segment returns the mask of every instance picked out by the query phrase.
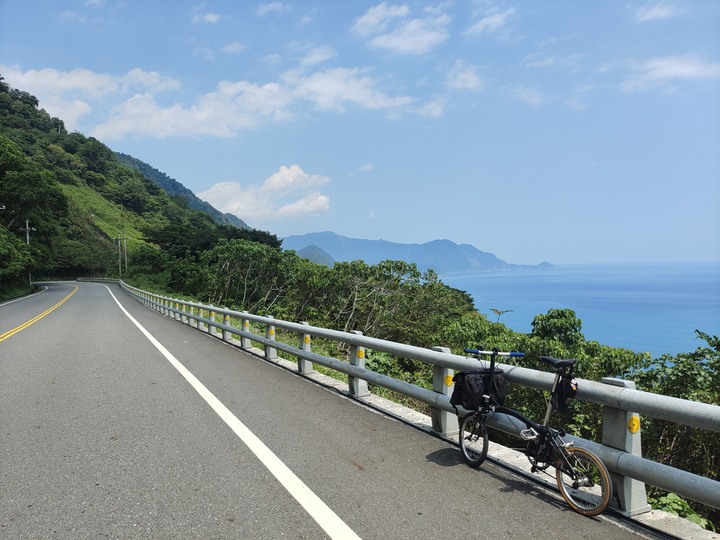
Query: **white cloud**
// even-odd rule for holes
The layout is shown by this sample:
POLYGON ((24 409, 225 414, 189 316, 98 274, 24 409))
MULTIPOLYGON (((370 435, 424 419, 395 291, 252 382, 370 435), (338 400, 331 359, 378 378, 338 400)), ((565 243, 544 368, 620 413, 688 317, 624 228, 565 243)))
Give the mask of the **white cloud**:
POLYGON ((384 31, 393 19, 406 17, 410 11, 407 5, 394 5, 388 6, 386 2, 382 3, 370 9, 362 16, 355 21, 352 27, 354 31, 362 35, 370 35, 370 34, 384 31))
POLYGON ((241 43, 236 41, 237 42, 232 42, 225 45, 221 50, 222 52, 230 54, 239 54, 245 50, 245 46, 241 43))
POLYGON ((48 101, 41 106, 51 115, 62 119, 66 129, 73 131, 78 129, 81 119, 90 113, 92 109, 88 103, 81 100, 66 101, 59 99, 48 101))
POLYGON ((298 117, 308 106, 317 110, 343 112, 348 105, 375 110, 385 109, 392 116, 415 102, 411 96, 389 95, 381 90, 379 81, 370 75, 370 69, 352 68, 338 68, 316 71, 308 71, 316 64, 333 57, 335 51, 328 47, 319 47, 310 51, 298 68, 284 73, 280 81, 260 85, 245 81, 221 81, 213 91, 198 96, 191 102, 160 100, 158 92, 180 89, 179 81, 155 72, 134 69, 123 75, 115 76, 80 69, 66 72, 51 69, 22 71, 16 67, 0 66, 0 72, 11 86, 23 89, 38 97, 41 106, 52 115, 63 119, 68 129, 81 129, 79 122, 90 123, 83 130, 103 140, 118 139, 130 134, 161 138, 175 136, 202 136, 231 137, 244 130, 254 129, 267 122, 284 122, 298 117))
POLYGON ((210 12, 194 16, 194 22, 197 23, 202 22, 214 24, 220 21, 221 16, 215 13, 210 12))
POLYGON ((513 93, 516 98, 521 101, 528 104, 535 106, 541 105, 545 100, 545 96, 540 92, 531 88, 521 87, 515 89, 513 93))
POLYGON ((466 66, 464 62, 458 59, 454 64, 448 75, 447 81, 448 85, 451 89, 457 89, 478 90, 483 88, 483 82, 477 74, 477 68, 474 66, 466 66))
POLYGON ((588 104, 584 101, 577 97, 573 97, 566 100, 567 107, 571 109, 576 111, 580 111, 584 110, 588 108, 588 104))
POLYGON ((441 118, 444 114, 445 100, 441 98, 436 98, 427 102, 419 108, 417 112, 422 116, 434 118, 441 118))
POLYGON ((329 210, 330 206, 330 201, 329 197, 316 192, 307 195, 301 199, 278 208, 277 213, 278 217, 298 217, 310 214, 318 214, 329 210))
POLYGON ((299 217, 328 211, 330 207, 330 198, 313 188, 330 183, 330 178, 326 176, 309 174, 296 164, 289 167, 283 166, 260 185, 251 185, 244 188, 237 182, 225 182, 216 184, 206 191, 198 194, 201 199, 205 200, 223 212, 229 212, 249 220, 269 220, 282 217, 299 217))
POLYGON ((441 11, 447 6, 436 6, 424 11, 431 16, 420 18, 406 19, 410 14, 410 10, 406 4, 398 5, 390 5, 383 2, 369 10, 354 22, 351 30, 364 37, 374 36, 369 41, 370 47, 387 49, 403 54, 425 54, 448 39, 449 35, 446 27, 450 24, 451 17, 441 11))
POLYGON ((358 68, 334 68, 324 71, 316 72, 307 76, 299 76, 297 72, 289 72, 284 75, 286 83, 293 87, 292 91, 295 96, 310 101, 320 110, 326 110, 343 111, 345 103, 352 103, 370 109, 389 109, 401 107, 412 102, 412 98, 403 96, 393 97, 388 96, 376 88, 376 81, 363 70, 358 68))
POLYGON ((435 17, 420 19, 413 19, 397 26, 392 32, 374 37, 370 42, 371 47, 390 49, 395 52, 403 54, 425 54, 448 39, 449 35, 446 27, 451 20, 448 15, 443 14, 435 17))
POLYGON ((279 13, 288 9, 289 7, 288 5, 280 2, 272 2, 270 3, 264 3, 259 5, 256 10, 256 14, 261 17, 267 15, 271 13, 279 13))
POLYGON ((98 74, 86 69, 77 69, 66 72, 61 72, 51 68, 23 71, 16 67, 0 66, 3 76, 15 86, 37 95, 59 95, 64 93, 76 91, 88 97, 97 99, 117 92, 140 88, 150 90, 154 92, 180 88, 180 84, 177 80, 167 77, 162 77, 158 72, 149 72, 136 68, 121 76, 117 77, 107 74, 98 74))
POLYGON ((0 69, 8 83, 17 88, 21 88, 38 97, 49 94, 55 96, 72 91, 78 91, 88 97, 98 98, 117 91, 118 83, 115 78, 107 74, 98 74, 86 69, 77 69, 67 72, 61 72, 54 69, 30 70, 23 72, 18 67, 0 66, 0 69))
POLYGON ((680 9, 675 5, 665 2, 660 2, 640 7, 635 10, 634 17, 635 22, 644 22, 652 20, 666 19, 674 17, 680 13, 680 9))
POLYGON ((215 60, 216 56, 214 50, 204 47, 197 47, 194 51, 195 56, 203 57, 208 60, 211 61, 215 60))
POLYGON ((348 178, 349 177, 354 177, 358 174, 363 174, 370 173, 374 171, 374 166, 370 163, 365 163, 351 172, 347 173, 348 178))
POLYGON ((67 10, 60 12, 58 16, 61 21, 74 23, 73 22, 83 23, 86 19, 85 16, 73 11, 67 10))
POLYGON ((157 137, 200 135, 209 135, 223 137, 229 137, 241 130, 253 129, 266 119, 282 119, 287 117, 286 107, 291 101, 291 96, 280 85, 273 83, 260 86, 242 81, 233 83, 224 81, 218 84, 217 91, 202 95, 194 105, 187 107, 177 104, 164 107, 158 105, 153 96, 147 93, 136 95, 114 109, 109 119, 93 129, 93 136, 104 139, 117 139, 129 133, 137 133, 157 137))
POLYGON ((156 72, 147 72, 137 68, 118 78, 108 74, 98 74, 86 69, 77 69, 65 72, 49 69, 21 71, 17 66, 0 66, 0 72, 11 86, 22 89, 38 97, 40 104, 50 115, 61 118, 69 130, 77 129, 82 118, 94 111, 92 103, 104 100, 109 96, 119 95, 139 89, 156 92, 178 88, 180 84, 174 79, 162 76, 156 72))
POLYGON ((329 177, 320 175, 309 175, 302 170, 298 165, 292 165, 291 167, 281 166, 277 172, 267 178, 262 187, 263 190, 272 192, 277 191, 281 192, 297 190, 312 186, 313 187, 326 184, 331 181, 329 177))
POLYGON ((496 13, 488 14, 467 28, 463 33, 467 35, 477 35, 485 33, 491 33, 497 31, 505 25, 509 17, 514 14, 515 10, 513 7, 501 13, 496 13))
POLYGON ((708 62, 693 54, 681 56, 671 56, 654 58, 633 66, 634 73, 627 78, 621 85, 621 90, 629 93, 659 86, 665 86, 674 81, 687 80, 716 79, 720 77, 720 63, 714 62, 708 62))
POLYGON ((177 89, 181 86, 178 80, 167 77, 163 77, 156 71, 148 72, 138 68, 135 68, 123 76, 118 79, 123 85, 125 90, 136 88, 142 88, 157 92, 177 89))
POLYGON ((330 47, 324 46, 326 47, 318 47, 311 50, 300 62, 301 66, 310 66, 316 64, 321 63, 332 58, 336 56, 335 51, 330 47))

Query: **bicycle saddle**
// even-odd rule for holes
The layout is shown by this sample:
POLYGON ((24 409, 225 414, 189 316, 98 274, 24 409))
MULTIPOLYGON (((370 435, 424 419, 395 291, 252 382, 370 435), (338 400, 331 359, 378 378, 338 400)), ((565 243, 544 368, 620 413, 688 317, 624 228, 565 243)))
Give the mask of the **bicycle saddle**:
POLYGON ((552 366, 556 369, 566 368, 572 366, 576 361, 576 359, 559 359, 547 356, 540 356, 539 359, 543 362, 552 366))

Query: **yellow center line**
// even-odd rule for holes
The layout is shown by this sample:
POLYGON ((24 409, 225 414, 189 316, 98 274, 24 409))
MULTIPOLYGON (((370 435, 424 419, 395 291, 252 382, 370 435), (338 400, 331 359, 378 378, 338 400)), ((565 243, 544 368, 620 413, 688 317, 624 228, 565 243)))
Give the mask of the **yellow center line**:
POLYGON ((47 315, 59 307, 67 301, 78 290, 78 286, 74 286, 74 289, 64 298, 56 304, 37 316, 22 324, 17 327, 2 334, 0 334, 0 342, 5 340, 33 324, 47 315))

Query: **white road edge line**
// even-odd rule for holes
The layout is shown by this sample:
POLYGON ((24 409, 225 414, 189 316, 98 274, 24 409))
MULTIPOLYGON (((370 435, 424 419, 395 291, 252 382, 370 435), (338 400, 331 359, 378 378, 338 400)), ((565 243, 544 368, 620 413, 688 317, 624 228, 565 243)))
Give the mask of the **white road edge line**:
POLYGON ((109 287, 105 286, 112 297, 123 312, 133 323, 204 399, 286 489, 300 504, 330 537, 334 539, 359 539, 360 537, 343 521, 310 489, 256 436, 217 398, 124 308, 112 292, 109 287))
POLYGON ((43 290, 24 296, 8 301, 4 303, 0 304, 0 307, 14 303, 20 301, 27 299, 42 293, 48 290, 48 287, 45 286, 43 290))

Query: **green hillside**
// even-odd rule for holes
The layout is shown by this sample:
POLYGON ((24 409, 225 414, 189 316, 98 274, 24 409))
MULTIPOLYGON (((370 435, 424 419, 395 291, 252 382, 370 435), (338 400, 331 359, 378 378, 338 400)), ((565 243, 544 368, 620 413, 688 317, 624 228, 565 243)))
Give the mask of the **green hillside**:
POLYGON ((279 246, 279 242, 271 234, 240 228, 247 227, 241 220, 232 220, 198 199, 178 183, 166 177, 166 185, 155 182, 162 173, 128 156, 121 157, 96 139, 66 130, 63 121, 38 108, 38 100, 29 93, 9 87, 0 75, 0 219, 0 287, 26 282, 29 274, 38 277, 75 277, 79 275, 116 276, 124 271, 124 252, 138 262, 159 257, 166 251, 192 255, 210 247, 222 238, 249 238, 279 246), (118 243, 122 245, 122 257, 119 257, 118 243), (170 194, 165 186, 175 188, 170 194))
POLYGON ((137 170, 144 176, 164 189, 167 193, 184 197, 188 202, 191 208, 202 211, 210 215, 219 224, 224 224, 231 225, 242 228, 248 228, 247 224, 236 216, 232 214, 220 212, 208 203, 198 198, 194 193, 179 182, 140 160, 126 154, 116 152, 115 155, 120 162, 137 170))

